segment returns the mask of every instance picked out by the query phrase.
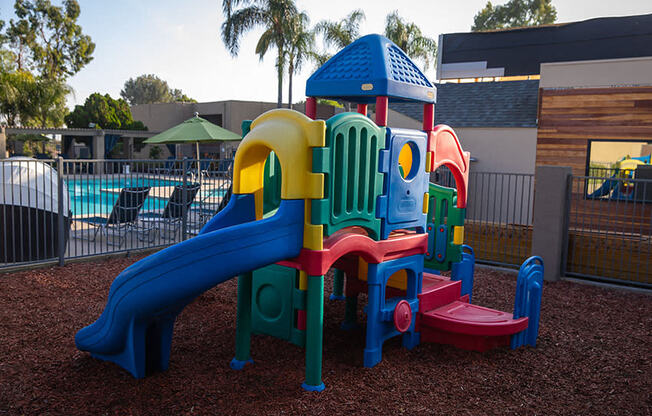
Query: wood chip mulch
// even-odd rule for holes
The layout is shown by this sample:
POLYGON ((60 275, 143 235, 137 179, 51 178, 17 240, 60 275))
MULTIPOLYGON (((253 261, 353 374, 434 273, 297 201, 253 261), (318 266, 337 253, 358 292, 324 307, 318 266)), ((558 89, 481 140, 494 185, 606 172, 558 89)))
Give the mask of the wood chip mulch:
MULTIPOLYGON (((272 337, 255 336, 251 345, 255 364, 239 372, 228 369, 234 350, 236 298, 236 280, 231 280, 202 295, 183 311, 176 323, 169 370, 138 381, 112 363, 102 362, 75 348, 74 333, 97 318, 103 309, 111 281, 135 258, 116 258, 99 262, 80 263, 0 275, 0 414, 57 415, 324 414, 382 414, 528 415, 581 414, 650 415, 652 407, 652 295, 568 282, 545 283, 539 340, 537 348, 499 349, 484 353, 469 352, 442 345, 422 344, 410 352, 402 349, 397 339, 386 342, 381 363, 373 369, 362 368, 363 331, 344 332, 339 329, 345 304, 326 299, 323 378, 327 388, 323 393, 304 392, 299 386, 303 380, 304 350, 272 337)), ((511 312, 516 275, 478 267, 475 279, 474 303, 511 312)))

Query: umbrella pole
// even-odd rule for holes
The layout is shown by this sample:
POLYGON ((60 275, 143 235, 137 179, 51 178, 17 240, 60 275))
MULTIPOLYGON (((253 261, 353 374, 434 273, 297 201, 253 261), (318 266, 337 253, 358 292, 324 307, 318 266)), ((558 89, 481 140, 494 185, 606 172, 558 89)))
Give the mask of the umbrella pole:
POLYGON ((197 166, 198 182, 200 185, 200 189, 201 187, 201 168, 200 159, 199 146, 199 142, 196 142, 196 148, 197 162, 197 166))

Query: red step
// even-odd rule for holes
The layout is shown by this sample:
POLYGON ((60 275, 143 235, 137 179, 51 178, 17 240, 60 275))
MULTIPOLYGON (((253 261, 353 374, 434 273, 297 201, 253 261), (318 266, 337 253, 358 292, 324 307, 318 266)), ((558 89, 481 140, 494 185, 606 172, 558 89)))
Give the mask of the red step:
POLYGON ((448 332, 478 336, 496 336, 511 335, 519 332, 527 328, 529 319, 525 318, 514 319, 511 313, 499 311, 459 301, 455 301, 448 304, 421 314, 421 325, 448 332))
POLYGON ((461 293, 461 281, 452 281, 445 277, 424 273, 422 287, 422 292, 418 295, 419 301, 419 312, 422 313, 435 309, 460 299, 461 293))

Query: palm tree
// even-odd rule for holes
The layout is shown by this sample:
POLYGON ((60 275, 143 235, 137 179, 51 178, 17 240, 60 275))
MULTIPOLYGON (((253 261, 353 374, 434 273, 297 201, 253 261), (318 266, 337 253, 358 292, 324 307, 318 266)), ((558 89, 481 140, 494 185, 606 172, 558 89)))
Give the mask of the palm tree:
POLYGON ((277 52, 276 64, 278 81, 278 88, 277 107, 282 107, 282 84, 287 55, 287 41, 290 22, 297 13, 296 5, 294 0, 223 0, 222 6, 226 19, 222 25, 222 39, 232 56, 237 56, 239 51, 240 39, 245 33, 256 27, 262 27, 266 29, 259 39, 255 51, 262 60, 270 47, 275 47, 277 52), (236 11, 237 6, 242 6, 236 11))
MULTIPOLYGON (((323 38, 324 44, 327 48, 333 47, 339 50, 347 46, 358 38, 360 34, 360 24, 365 18, 364 10, 358 9, 353 11, 341 20, 334 22, 325 20, 318 23, 315 27, 315 32, 321 34, 323 38)), ((313 53, 313 58, 321 67, 332 55, 327 52, 321 54, 313 53)))
POLYGON ((435 40, 424 36, 419 28, 416 24, 409 22, 405 22, 399 15, 397 10, 386 16, 385 36, 391 40, 405 52, 411 59, 421 59, 424 63, 424 69, 428 69, 431 62, 436 58, 437 46, 435 40))
POLYGON ((314 33, 308 29, 309 19, 306 13, 302 12, 294 17, 290 23, 288 34, 289 34, 287 49, 288 77, 288 108, 292 109, 292 99, 293 75, 300 70, 304 62, 312 56, 314 45, 314 33))

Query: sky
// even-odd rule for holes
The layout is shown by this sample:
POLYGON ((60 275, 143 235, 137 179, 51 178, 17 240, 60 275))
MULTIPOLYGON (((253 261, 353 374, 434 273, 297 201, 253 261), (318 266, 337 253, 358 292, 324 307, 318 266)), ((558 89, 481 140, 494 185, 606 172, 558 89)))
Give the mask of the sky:
MULTIPOLYGON (((277 88, 275 67, 275 51, 271 50, 262 62, 253 51, 262 30, 252 30, 242 38, 239 56, 233 58, 225 48, 220 36, 220 28, 224 18, 221 11, 221 0, 79 0, 81 8, 79 23, 96 44, 93 61, 67 81, 75 93, 69 99, 69 105, 82 104, 87 96, 94 92, 107 93, 117 98, 126 80, 139 75, 152 73, 167 81, 171 88, 179 88, 187 95, 201 102, 227 100, 250 100, 276 102, 277 88)), ((364 10, 366 19, 361 26, 361 34, 383 33, 385 16, 396 9, 404 19, 416 23, 426 36, 437 39, 440 33, 469 32, 475 14, 486 5, 486 0, 422 0, 418 1, 362 0, 297 0, 298 7, 309 14, 312 25, 323 19, 339 20, 356 8, 364 10)), ((652 13, 652 0, 622 0, 605 2, 594 0, 552 0, 558 12, 558 23, 569 22, 599 17, 632 15, 652 13)), ((293 102, 305 100, 305 81, 316 68, 308 62, 294 79, 293 102)), ((0 0, 0 18, 5 21, 13 17, 13 0, 0 0)), ((425 72, 429 78, 434 79, 434 68, 425 72)), ((284 102, 287 98, 287 78, 284 85, 284 102)), ((503 4, 507 0, 496 0, 493 4, 503 4)), ((51 0, 56 4, 60 4, 60 0, 51 0)))

